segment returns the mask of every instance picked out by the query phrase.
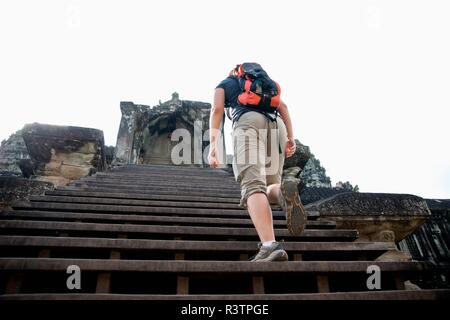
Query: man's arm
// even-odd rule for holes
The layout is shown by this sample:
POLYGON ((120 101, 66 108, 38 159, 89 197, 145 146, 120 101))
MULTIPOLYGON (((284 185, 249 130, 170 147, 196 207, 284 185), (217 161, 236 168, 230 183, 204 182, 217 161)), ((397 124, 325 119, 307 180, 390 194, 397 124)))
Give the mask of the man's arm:
POLYGON ((284 123, 285 123, 288 138, 290 139, 294 137, 292 125, 291 120, 288 109, 285 103, 281 100, 279 105, 278 110, 284 123))
POLYGON ((281 100, 278 109, 282 119, 285 124, 287 132, 288 143, 287 143, 285 151, 286 157, 288 157, 292 156, 295 152, 296 148, 296 143, 295 145, 293 130, 290 115, 287 107, 285 103, 281 100))
POLYGON ((218 166, 219 163, 217 158, 218 152, 217 140, 220 135, 220 125, 223 118, 224 112, 225 94, 224 89, 220 88, 215 89, 214 102, 210 114, 210 126, 209 130, 210 134, 210 147, 208 157, 209 165, 214 168, 218 166))

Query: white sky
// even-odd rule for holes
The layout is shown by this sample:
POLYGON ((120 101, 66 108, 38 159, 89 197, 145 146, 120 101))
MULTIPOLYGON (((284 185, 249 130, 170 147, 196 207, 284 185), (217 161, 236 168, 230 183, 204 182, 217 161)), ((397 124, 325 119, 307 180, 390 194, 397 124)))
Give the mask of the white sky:
POLYGON ((308 1, 279 0, 275 1, 204 0, 174 1, 65 1, 1 0, 0 5, 0 141, 30 122, 91 127, 103 130, 107 145, 115 145, 121 115, 119 107, 120 100, 150 105, 170 99, 172 91, 178 91, 181 99, 212 102, 213 89, 235 64, 246 61, 258 61, 282 87, 282 96, 290 109, 296 137, 311 148, 326 169, 334 184, 340 180, 359 185, 361 191, 376 192, 411 193, 426 197, 450 198, 450 116, 450 4, 449 0, 405 1, 394 0, 308 1))

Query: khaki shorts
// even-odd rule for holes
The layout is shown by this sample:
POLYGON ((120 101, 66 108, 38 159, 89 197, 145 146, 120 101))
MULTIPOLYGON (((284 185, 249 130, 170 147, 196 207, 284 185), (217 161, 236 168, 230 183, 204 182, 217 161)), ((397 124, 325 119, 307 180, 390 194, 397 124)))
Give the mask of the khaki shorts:
POLYGON ((241 189, 241 196, 240 207, 247 208, 247 198, 254 193, 260 192, 267 194, 266 188, 268 185, 281 183, 281 179, 285 157, 285 148, 287 141, 287 133, 285 125, 281 117, 277 117, 275 121, 270 120, 264 115, 255 111, 250 111, 243 114, 233 125, 232 135, 234 152, 233 161, 233 170, 236 181, 240 183, 241 189))

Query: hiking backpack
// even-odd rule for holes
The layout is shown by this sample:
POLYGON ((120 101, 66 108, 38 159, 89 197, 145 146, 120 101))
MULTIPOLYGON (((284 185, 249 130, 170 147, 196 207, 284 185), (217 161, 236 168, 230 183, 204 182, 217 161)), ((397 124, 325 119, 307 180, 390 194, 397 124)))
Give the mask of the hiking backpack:
POLYGON ((272 112, 276 111, 280 103, 281 88, 278 83, 272 80, 259 64, 255 63, 244 63, 237 66, 237 76, 242 93, 238 97, 238 103, 241 105, 246 105, 259 108, 264 111, 272 112))

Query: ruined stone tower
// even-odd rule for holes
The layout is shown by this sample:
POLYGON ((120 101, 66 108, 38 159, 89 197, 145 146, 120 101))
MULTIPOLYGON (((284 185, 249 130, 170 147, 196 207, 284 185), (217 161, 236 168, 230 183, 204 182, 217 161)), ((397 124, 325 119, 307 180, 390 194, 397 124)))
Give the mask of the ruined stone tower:
MULTIPOLYGON (((118 134, 114 162, 116 164, 178 164, 199 166, 203 167, 206 162, 205 155, 209 142, 208 130, 209 126, 209 117, 211 105, 207 103, 195 101, 180 100, 178 93, 173 93, 172 99, 153 107, 135 104, 131 102, 121 102, 122 117, 118 134), (172 155, 179 156, 181 152, 184 162, 174 163, 172 155), (180 151, 178 146, 180 142, 190 146, 190 150, 180 151)), ((225 164, 225 144, 221 138, 223 148, 222 159, 225 164)))

